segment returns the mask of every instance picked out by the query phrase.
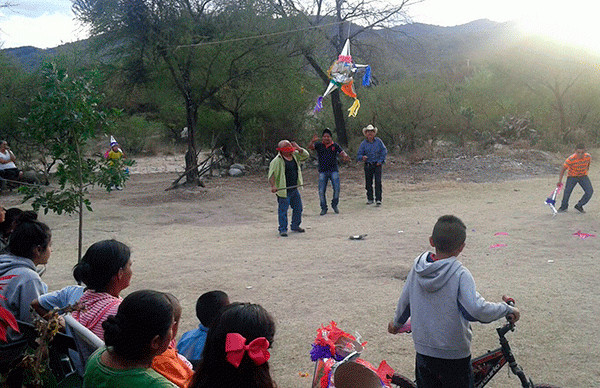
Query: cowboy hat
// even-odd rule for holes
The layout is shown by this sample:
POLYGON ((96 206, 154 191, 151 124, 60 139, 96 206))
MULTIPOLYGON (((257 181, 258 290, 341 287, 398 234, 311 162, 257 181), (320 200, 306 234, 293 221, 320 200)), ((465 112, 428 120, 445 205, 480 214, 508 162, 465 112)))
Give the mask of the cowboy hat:
POLYGON ((372 125, 370 124, 368 125, 362 129, 363 135, 367 134, 366 133, 366 131, 374 131, 376 135, 378 130, 378 129, 372 125))

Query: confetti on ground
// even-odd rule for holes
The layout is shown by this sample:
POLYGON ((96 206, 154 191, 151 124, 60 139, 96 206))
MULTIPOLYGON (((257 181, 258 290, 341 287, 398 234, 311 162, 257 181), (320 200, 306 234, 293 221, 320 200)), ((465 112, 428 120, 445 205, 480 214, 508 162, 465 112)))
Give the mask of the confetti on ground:
POLYGON ((573 234, 573 235, 581 238, 581 239, 585 239, 589 237, 597 237, 593 234, 591 234, 580 232, 582 231, 578 231, 574 233, 573 234))
POLYGON ((505 247, 508 245, 506 244, 494 244, 489 247, 491 248, 496 248, 505 247))
POLYGON ((498 232, 493 235, 495 236, 506 236, 509 234, 506 232, 498 232))
POLYGON ((308 373, 304 372, 299 372, 299 376, 302 377, 308 377, 309 375, 308 373))

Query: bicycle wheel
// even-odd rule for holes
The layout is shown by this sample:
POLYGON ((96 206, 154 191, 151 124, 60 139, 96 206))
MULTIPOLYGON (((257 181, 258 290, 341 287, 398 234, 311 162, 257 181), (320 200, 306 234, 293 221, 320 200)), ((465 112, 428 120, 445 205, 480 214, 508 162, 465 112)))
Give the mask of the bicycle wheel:
POLYGON ((402 375, 395 373, 391 378, 391 383, 396 386, 400 388, 416 388, 416 384, 410 379, 402 375))

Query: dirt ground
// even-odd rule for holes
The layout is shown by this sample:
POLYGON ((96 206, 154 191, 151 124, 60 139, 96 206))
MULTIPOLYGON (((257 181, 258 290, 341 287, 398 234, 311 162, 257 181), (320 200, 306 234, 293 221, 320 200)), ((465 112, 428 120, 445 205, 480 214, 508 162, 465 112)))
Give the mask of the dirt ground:
MULTIPOLYGON (((461 217, 468 227, 467 245, 460 259, 474 275, 479 292, 488 300, 499 301, 502 294, 513 295, 523 315, 515 332, 508 335, 518 361, 535 383, 544 382, 564 387, 600 387, 600 347, 597 324, 600 315, 598 237, 580 238, 573 235, 576 231, 599 235, 600 202, 596 195, 586 207, 587 215, 572 210, 554 217, 544 201, 556 184, 560 161, 532 154, 519 158, 498 156, 427 161, 413 165, 390 161, 384 168, 384 196, 381 208, 365 205, 362 171, 355 164, 341 169, 342 190, 339 214, 319 215, 316 169, 304 169, 306 185, 301 192, 304 204, 303 225, 307 233, 280 238, 277 232, 276 199, 269 191, 264 174, 256 173, 237 178, 225 177, 206 180, 206 186, 165 191, 183 168, 182 156, 161 156, 139 159, 125 190, 116 192, 93 191, 91 195, 94 211, 85 213, 84 248, 101 239, 115 238, 131 246, 134 276, 131 285, 124 293, 147 288, 172 292, 181 300, 184 312, 179 334, 197 326, 194 309, 196 298, 205 291, 219 289, 226 291, 232 300, 260 303, 277 319, 277 332, 270 363, 276 382, 283 388, 309 388, 314 367, 308 355, 318 327, 333 320, 345 331, 359 333, 368 344, 361 357, 375 365, 384 359, 398 372, 413 377, 414 350, 410 334, 391 336, 386 330, 405 278, 414 258, 428 247, 428 237, 438 216, 451 213, 461 217), (349 235, 368 234, 365 240, 352 241, 349 235)), ((74 283, 71 272, 77 253, 77 216, 39 215, 53 229, 53 252, 44 279, 52 290, 74 283)), ((473 355, 497 347, 496 324, 473 324, 473 355)), ((519 387, 518 379, 505 370, 492 380, 490 387, 519 387)), ((4 193, 0 199, 5 207, 21 206, 18 195, 4 193)), ((597 185, 600 178, 596 163, 589 177, 597 185)), ((582 193, 578 187, 572 196, 576 201, 582 193)))

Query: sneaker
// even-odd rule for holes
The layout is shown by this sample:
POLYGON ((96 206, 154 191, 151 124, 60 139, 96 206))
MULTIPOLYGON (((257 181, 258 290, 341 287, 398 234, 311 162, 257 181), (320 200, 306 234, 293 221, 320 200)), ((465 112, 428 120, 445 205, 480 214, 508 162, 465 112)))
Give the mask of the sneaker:
POLYGON ((321 216, 325 215, 327 213, 327 209, 322 209, 320 213, 321 216))
POLYGON ((368 205, 370 205, 374 203, 374 201, 373 200, 369 200, 365 203, 368 205))
POLYGON ((334 212, 337 214, 339 214, 339 210, 337 206, 336 206, 334 207, 333 208, 334 212))
POLYGON ((300 227, 299 227, 295 229, 290 229, 293 231, 299 233, 304 233, 305 231, 306 230, 300 227))
POLYGON ((573 207, 581 213, 586 213, 582 206, 581 206, 577 204, 578 205, 576 205, 573 207))
POLYGON ((281 231, 283 232, 279 232, 280 237, 288 237, 288 236, 287 232, 281 231))
POLYGON ((558 209, 557 208, 557 212, 562 213, 567 211, 567 208, 562 208, 562 207, 558 209))
POLYGON ((377 207, 381 206, 381 201, 376 201, 376 205, 377 207))

